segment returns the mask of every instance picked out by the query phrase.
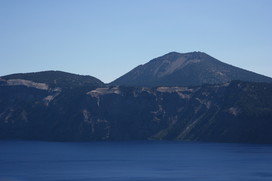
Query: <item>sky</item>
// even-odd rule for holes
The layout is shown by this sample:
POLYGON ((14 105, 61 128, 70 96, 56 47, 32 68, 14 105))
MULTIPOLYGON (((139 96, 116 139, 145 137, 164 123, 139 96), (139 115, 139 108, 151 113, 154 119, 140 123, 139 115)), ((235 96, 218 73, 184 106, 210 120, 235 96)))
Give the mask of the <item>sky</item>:
POLYGON ((258 73, 272 77, 272 0, 266 0, 133 0, 8 0, 0 0, 0 76, 15 73, 21 73, 51 70, 59 70, 84 75, 91 75, 107 83, 112 81, 139 65, 146 63, 152 59, 173 51, 183 53, 197 51, 204 52, 226 63, 258 73))

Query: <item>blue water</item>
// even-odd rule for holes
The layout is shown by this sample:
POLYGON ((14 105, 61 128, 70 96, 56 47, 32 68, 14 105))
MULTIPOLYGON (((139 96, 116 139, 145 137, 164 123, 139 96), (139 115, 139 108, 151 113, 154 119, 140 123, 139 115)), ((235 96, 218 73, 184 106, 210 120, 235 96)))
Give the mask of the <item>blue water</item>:
POLYGON ((225 144, 211 143, 194 143, 172 142, 147 141, 139 142, 101 142, 79 143, 40 142, 24 141, 0 141, 0 181, 237 181, 253 181, 272 180, 272 145, 225 144))

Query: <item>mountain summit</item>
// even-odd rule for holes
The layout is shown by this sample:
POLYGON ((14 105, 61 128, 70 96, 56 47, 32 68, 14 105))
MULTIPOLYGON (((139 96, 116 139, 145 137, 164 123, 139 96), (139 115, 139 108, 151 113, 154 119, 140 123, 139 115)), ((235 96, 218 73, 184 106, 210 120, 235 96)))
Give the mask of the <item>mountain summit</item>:
POLYGON ((252 72, 224 63, 216 59, 205 53, 201 52, 180 53, 174 52, 170 52, 170 53, 154 59, 143 65, 140 65, 121 77, 110 83, 112 85, 137 86, 155 87, 158 86, 196 86, 206 84, 218 84, 232 81, 233 80, 249 81, 254 82, 272 82, 272 78, 271 78, 252 72))

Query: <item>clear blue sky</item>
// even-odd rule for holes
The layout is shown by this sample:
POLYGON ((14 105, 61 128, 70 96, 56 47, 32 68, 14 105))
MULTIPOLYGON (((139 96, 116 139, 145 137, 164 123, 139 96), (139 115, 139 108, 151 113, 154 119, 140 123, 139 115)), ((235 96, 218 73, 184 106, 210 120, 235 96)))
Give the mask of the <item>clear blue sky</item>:
POLYGON ((107 83, 122 75, 138 65, 146 63, 151 59, 173 51, 181 52, 202 51, 224 62, 262 74, 272 77, 272 0, 133 0, 12 0, 0 0, 0 75, 23 72, 31 72, 47 70, 60 70, 80 74, 94 76, 107 83))

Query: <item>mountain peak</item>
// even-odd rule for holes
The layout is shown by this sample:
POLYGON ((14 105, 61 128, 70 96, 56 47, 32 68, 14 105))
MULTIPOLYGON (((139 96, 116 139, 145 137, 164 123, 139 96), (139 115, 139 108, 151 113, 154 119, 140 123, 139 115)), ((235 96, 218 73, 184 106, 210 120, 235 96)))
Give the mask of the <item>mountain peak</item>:
POLYGON ((205 84, 217 84, 229 82, 233 80, 249 81, 258 82, 272 82, 271 78, 267 77, 248 71, 242 69, 222 62, 203 52, 196 51, 186 53, 170 52, 162 56, 156 58, 141 66, 139 66, 112 82, 111 85, 138 86, 154 87, 161 86, 197 86, 205 84))
MULTIPOLYGON (((177 61, 180 62, 173 66, 181 66, 184 63, 189 61, 190 60, 209 60, 214 59, 209 55, 203 52, 197 51, 185 53, 173 52, 175 51, 171 52, 170 52, 164 55, 151 60, 150 62, 162 62, 162 63, 166 61, 173 62, 177 61)), ((147 65, 149 63, 148 61, 147 65)), ((179 67, 175 67, 177 68, 179 67)))
POLYGON ((198 57, 206 55, 204 56, 208 55, 207 54, 203 52, 197 51, 195 51, 191 52, 183 53, 173 51, 171 52, 170 52, 160 57, 174 57, 183 56, 194 57, 198 57))

